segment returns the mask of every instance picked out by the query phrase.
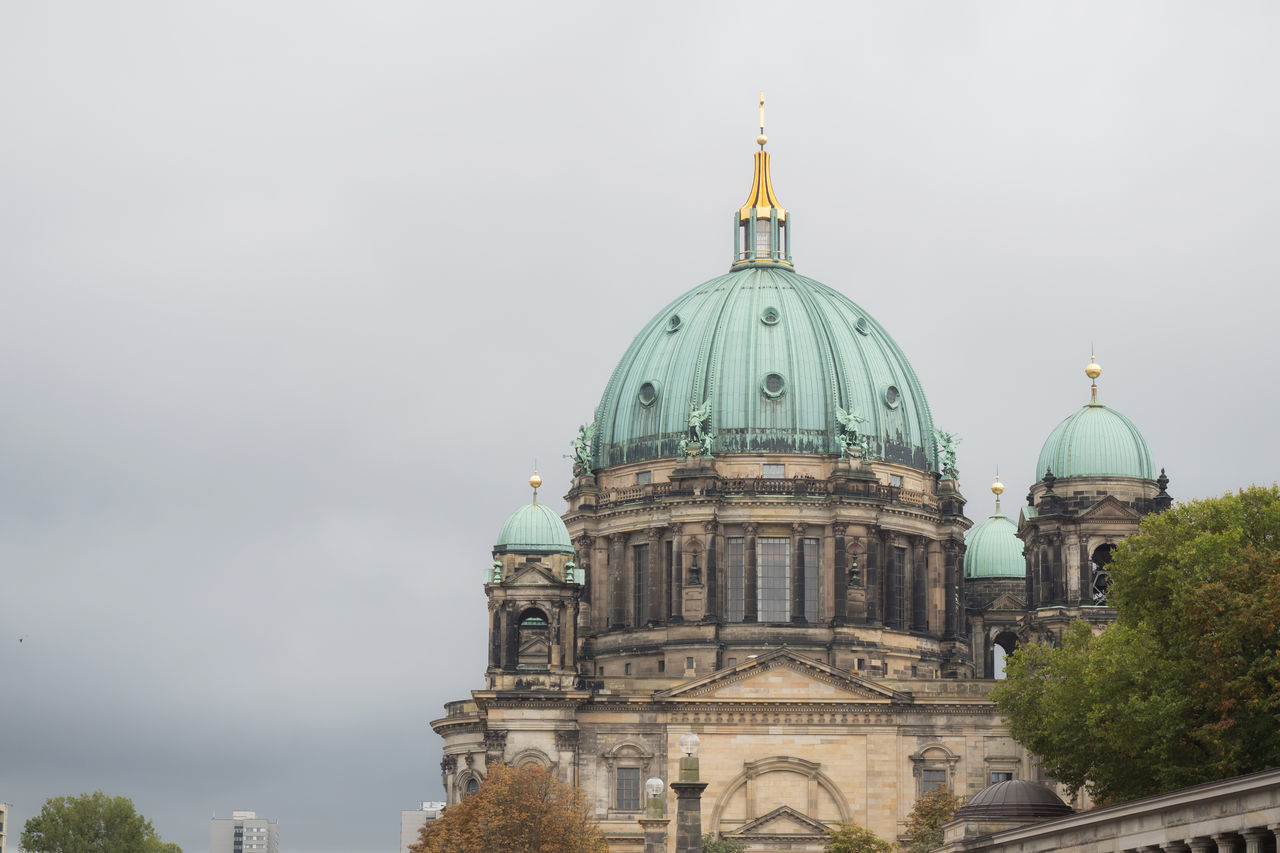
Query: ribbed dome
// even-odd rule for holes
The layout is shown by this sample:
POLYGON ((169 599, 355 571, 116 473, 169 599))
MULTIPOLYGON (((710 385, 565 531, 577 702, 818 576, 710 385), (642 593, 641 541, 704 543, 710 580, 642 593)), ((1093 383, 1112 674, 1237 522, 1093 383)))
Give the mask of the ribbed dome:
POLYGON ((933 421, 923 390, 905 355, 877 322, 840 292, 783 267, 752 266, 712 279, 679 297, 650 320, 628 348, 614 372, 596 412, 595 468, 677 455, 679 441, 687 435, 690 407, 711 401, 710 430, 714 435, 712 453, 773 453, 838 454, 836 406, 866 419, 856 429, 870 438, 871 456, 929 471, 938 471, 933 421))
POLYGON ((1109 476, 1154 479, 1155 473, 1149 448, 1138 428, 1127 418, 1117 411, 1097 403, 1090 403, 1061 422, 1051 433, 1042 448, 1037 465, 1037 480, 1042 479, 1048 469, 1058 478, 1093 476, 1109 476))
POLYGON ((964 578, 1025 578, 1025 563, 1023 555, 1023 543, 1017 536, 1017 528, 1012 520, 998 512, 968 530, 965 535, 964 578))
POLYGON ((510 515, 501 530, 494 548, 497 552, 520 553, 549 553, 574 554, 569 533, 564 523, 556 513, 548 507, 536 502, 518 509, 510 515))
POLYGON ((1019 820, 1052 818, 1071 814, 1075 811, 1060 799, 1051 789, 1037 783, 1020 780, 1008 780, 989 786, 978 793, 956 812, 955 819, 1010 819, 1019 820))

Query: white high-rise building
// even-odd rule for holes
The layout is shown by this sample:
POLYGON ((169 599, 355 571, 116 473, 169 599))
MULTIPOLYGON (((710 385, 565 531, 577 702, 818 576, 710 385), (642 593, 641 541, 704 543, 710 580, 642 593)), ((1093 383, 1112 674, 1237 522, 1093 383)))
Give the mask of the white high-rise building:
POLYGON ((409 846, 418 842, 420 829, 429 822, 437 818, 445 807, 445 802, 422 802, 420 809, 401 811, 401 853, 408 853, 409 846))
POLYGON ((210 840, 210 853, 278 853, 278 828, 276 823, 263 818, 258 818, 255 811, 233 811, 231 818, 219 819, 215 817, 211 821, 210 840))

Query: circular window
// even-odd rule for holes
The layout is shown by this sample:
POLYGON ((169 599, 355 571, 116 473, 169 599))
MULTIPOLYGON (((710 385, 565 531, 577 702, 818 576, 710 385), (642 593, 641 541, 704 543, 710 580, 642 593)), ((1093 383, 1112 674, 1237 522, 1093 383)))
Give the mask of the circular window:
POLYGON ((863 335, 869 334, 869 328, 865 317, 859 317, 855 325, 856 331, 863 335))
POLYGON ((887 385, 884 391, 883 398, 886 405, 891 409, 895 409, 899 406, 900 394, 899 389, 894 385, 887 385))
POLYGON ((778 398, 785 392, 786 384, 785 378, 781 374, 772 372, 765 375, 761 384, 761 389, 765 396, 769 398, 778 398))
POLYGON ((659 396, 659 389, 656 382, 646 381, 640 386, 638 394, 638 399, 641 405, 647 407, 652 406, 659 396))
POLYGON ((682 321, 678 314, 673 314, 669 319, 667 325, 667 332, 675 332, 680 328, 682 321))
POLYGON ((763 323, 771 326, 777 324, 780 319, 780 315, 779 310, 771 306, 765 309, 761 314, 760 318, 763 323))

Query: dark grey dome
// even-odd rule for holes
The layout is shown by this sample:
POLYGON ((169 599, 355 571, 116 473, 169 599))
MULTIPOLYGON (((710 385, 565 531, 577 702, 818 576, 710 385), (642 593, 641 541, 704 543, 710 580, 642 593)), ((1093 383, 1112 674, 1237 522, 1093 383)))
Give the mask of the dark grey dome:
POLYGON ((956 812, 955 819, 1004 819, 1023 820, 1052 818, 1071 814, 1075 811, 1060 799, 1052 790, 1038 783, 1020 780, 1009 780, 994 784, 981 791, 956 812))

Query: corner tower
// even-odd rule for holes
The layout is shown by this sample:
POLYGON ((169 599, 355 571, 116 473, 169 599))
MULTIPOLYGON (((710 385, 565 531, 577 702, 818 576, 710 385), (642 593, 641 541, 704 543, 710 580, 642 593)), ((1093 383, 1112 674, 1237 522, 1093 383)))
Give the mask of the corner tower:
POLYGON ((1063 421, 1047 437, 1037 461, 1037 482, 1031 487, 1017 530, 1025 545, 1027 616, 1023 631, 1023 640, 1056 641, 1069 622, 1082 617, 1100 627, 1114 621, 1114 612, 1106 603, 1111 552, 1120 540, 1136 531, 1142 516, 1167 509, 1173 501, 1166 489, 1169 481, 1162 468, 1157 477, 1149 448, 1139 429, 1123 414, 1099 402, 1097 381, 1102 368, 1092 359, 1084 371, 1091 381, 1090 401, 1063 421))
POLYGON ((491 572, 484 585, 490 612, 490 650, 486 679, 489 690, 571 690, 577 683, 576 627, 581 580, 574 561, 574 552, 566 526, 553 510, 537 502, 537 490, 543 481, 536 472, 529 481, 534 491, 532 503, 517 509, 505 522, 494 545, 491 572))

